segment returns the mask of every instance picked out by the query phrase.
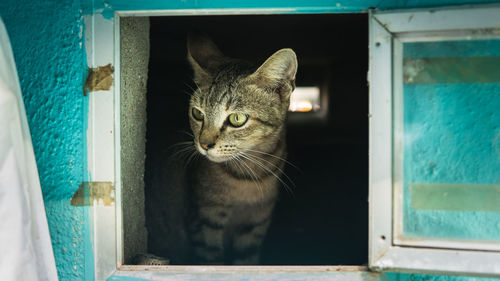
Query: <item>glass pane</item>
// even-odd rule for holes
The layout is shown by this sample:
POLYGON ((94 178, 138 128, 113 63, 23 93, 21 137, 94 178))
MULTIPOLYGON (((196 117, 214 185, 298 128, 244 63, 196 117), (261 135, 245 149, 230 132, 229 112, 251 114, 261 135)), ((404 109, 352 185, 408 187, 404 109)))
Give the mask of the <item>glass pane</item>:
POLYGON ((402 139, 403 165, 402 172, 403 194, 403 233, 405 237, 457 239, 461 240, 500 241, 500 40, 496 39, 480 40, 428 42, 412 42, 403 44, 403 88, 402 139))

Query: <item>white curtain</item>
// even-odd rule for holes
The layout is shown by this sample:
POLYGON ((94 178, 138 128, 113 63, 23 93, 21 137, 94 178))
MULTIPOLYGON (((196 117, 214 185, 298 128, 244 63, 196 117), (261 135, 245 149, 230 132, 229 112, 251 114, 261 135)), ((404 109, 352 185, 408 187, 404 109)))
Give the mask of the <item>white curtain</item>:
POLYGON ((57 280, 57 274, 42 195, 27 119, 12 51, 3 21, 0 18, 0 280, 57 280))

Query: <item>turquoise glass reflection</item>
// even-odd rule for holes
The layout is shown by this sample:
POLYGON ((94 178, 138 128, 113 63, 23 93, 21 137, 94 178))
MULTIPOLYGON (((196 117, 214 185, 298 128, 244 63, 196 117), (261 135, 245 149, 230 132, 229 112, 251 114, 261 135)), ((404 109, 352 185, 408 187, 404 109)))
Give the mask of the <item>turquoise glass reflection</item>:
POLYGON ((487 40, 404 43, 403 48, 403 166, 402 170, 403 184, 403 233, 405 237, 422 238, 435 238, 484 241, 500 241, 500 168, 500 40, 487 40))

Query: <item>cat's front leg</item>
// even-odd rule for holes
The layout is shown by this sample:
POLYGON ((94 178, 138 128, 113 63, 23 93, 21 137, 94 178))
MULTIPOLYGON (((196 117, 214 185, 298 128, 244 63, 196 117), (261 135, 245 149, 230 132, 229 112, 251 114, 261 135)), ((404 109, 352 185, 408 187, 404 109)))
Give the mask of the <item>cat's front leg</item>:
POLYGON ((259 264, 260 256, 260 251, 262 243, 266 235, 267 230, 271 221, 269 217, 263 221, 252 224, 245 225, 238 227, 233 238, 232 252, 231 256, 232 260, 231 263, 234 265, 255 265, 259 264))
POLYGON ((196 219, 192 222, 191 233, 191 238, 194 263, 197 264, 209 264, 211 265, 224 264, 225 260, 224 253, 224 229, 228 221, 228 208, 223 206, 200 206, 197 213, 196 219))

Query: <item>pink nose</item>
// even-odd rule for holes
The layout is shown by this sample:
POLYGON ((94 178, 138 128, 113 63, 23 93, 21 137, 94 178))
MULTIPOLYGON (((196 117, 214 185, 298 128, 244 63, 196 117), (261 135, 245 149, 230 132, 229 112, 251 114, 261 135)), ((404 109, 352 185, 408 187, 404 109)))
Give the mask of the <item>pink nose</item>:
POLYGON ((215 143, 211 143, 207 144, 205 143, 201 143, 200 145, 203 149, 207 150, 213 148, 215 145, 215 143))

